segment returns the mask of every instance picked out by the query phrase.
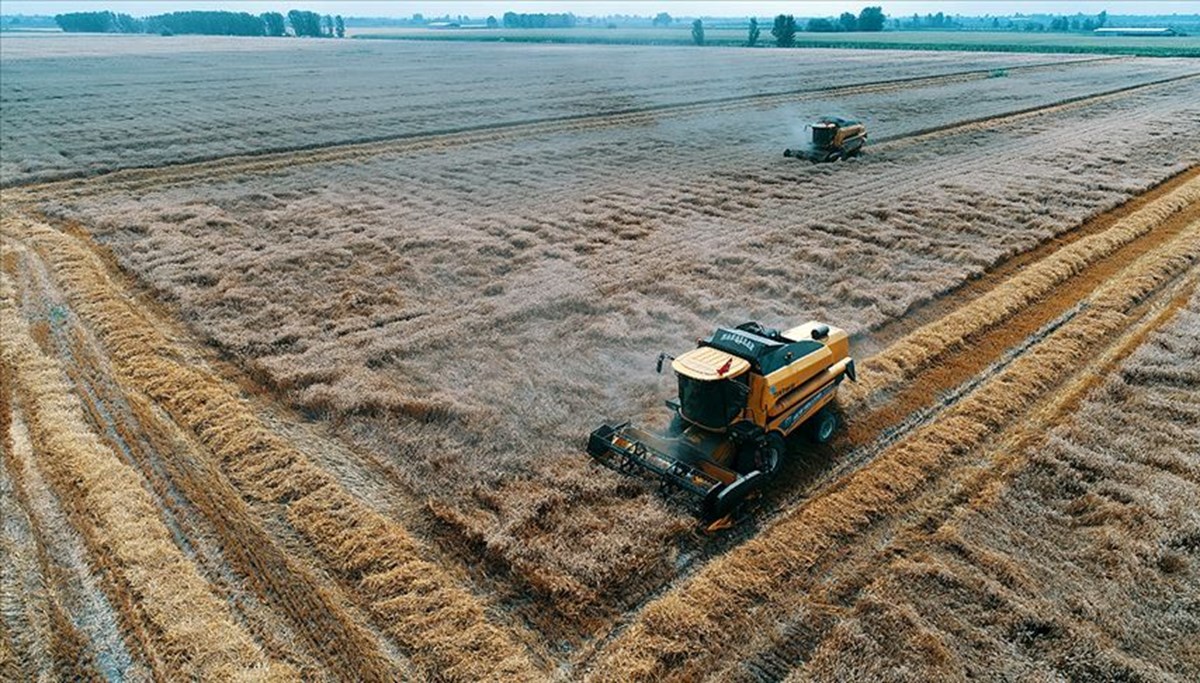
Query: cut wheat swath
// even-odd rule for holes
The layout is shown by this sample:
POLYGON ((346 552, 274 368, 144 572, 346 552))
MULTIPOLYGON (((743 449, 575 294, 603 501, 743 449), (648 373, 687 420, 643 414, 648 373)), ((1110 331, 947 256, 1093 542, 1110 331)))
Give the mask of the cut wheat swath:
POLYGON ((163 675, 216 680, 291 680, 297 673, 286 664, 271 661, 244 630, 175 543, 141 483, 140 475, 99 442, 87 425, 80 406, 55 361, 42 353, 13 307, 13 290, 5 277, 0 308, 0 336, 3 341, 3 360, 29 419, 29 428, 39 464, 54 483, 60 496, 71 501, 80 512, 73 518, 89 527, 80 531, 93 543, 92 552, 111 558, 121 575, 115 579, 128 590, 137 609, 152 626, 164 656, 163 675))
POLYGON ((218 456, 231 480, 247 497, 286 504, 288 519, 342 576, 356 583, 378 621, 426 671, 452 680, 529 679, 537 676, 525 650, 508 632, 490 623, 482 602, 466 591, 441 567, 423 558, 423 549, 399 524, 387 519, 348 494, 339 484, 283 439, 268 429, 223 381, 179 360, 169 341, 122 296, 98 259, 76 240, 25 217, 13 217, 9 228, 33 247, 52 269, 77 312, 91 325, 108 348, 119 372, 129 383, 159 403, 218 456))

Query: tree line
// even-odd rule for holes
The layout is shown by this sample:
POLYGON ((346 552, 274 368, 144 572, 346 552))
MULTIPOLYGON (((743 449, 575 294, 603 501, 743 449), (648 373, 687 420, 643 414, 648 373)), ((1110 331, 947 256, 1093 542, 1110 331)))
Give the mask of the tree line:
POLYGON ((286 18, 279 12, 269 12, 258 15, 242 12, 216 11, 183 11, 138 18, 109 11, 64 13, 54 17, 56 23, 65 32, 114 33, 156 33, 164 35, 186 34, 248 36, 286 36, 289 25, 293 35, 300 37, 345 37, 345 20, 340 16, 321 15, 310 11, 290 10, 286 18))
POLYGON ((576 16, 570 13, 560 14, 532 13, 517 13, 509 11, 503 14, 502 21, 504 28, 570 28, 576 26, 576 16))
MULTIPOLYGON (((881 7, 869 6, 862 9, 858 15, 848 12, 843 13, 836 21, 830 19, 820 18, 809 19, 805 28, 808 32, 826 32, 851 31, 878 32, 883 30, 886 19, 881 7)), ((795 35, 800 29, 793 15, 781 14, 775 17, 771 31, 772 36, 779 47, 792 47, 795 43, 795 35)), ((749 46, 757 45, 761 32, 756 18, 750 18, 747 40, 749 46)), ((703 45, 705 41, 704 27, 701 19, 696 19, 692 25, 692 36, 694 44, 703 45)), ((669 23, 669 14, 665 19, 669 23)))
MULTIPOLYGON (((1008 18, 996 17, 952 17, 940 12, 923 16, 914 13, 908 20, 896 20, 896 28, 919 30, 932 29, 990 28, 993 30, 1070 32, 1074 31, 1089 33, 1107 24, 1108 16, 1107 11, 1101 11, 1098 15, 1092 16, 1079 13, 1073 16, 1050 16, 1048 24, 1028 16, 1017 15, 1008 18)), ((1040 17, 1044 15, 1034 15, 1040 17)))

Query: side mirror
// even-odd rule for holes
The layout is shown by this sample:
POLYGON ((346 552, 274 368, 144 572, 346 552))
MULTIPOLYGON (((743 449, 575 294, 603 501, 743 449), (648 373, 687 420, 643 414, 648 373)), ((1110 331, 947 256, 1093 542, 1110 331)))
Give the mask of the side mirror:
POLYGON ((669 355, 662 351, 657 357, 656 368, 656 373, 661 374, 663 366, 664 361, 668 359, 674 360, 674 357, 669 355))

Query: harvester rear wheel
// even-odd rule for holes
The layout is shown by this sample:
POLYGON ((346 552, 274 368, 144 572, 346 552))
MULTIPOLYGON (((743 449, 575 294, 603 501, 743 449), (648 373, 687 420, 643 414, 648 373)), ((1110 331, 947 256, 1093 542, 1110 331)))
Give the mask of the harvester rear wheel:
POLYGON ((809 423, 809 433, 813 441, 819 444, 824 444, 829 442, 832 438, 838 424, 837 416, 834 412, 826 408, 821 410, 809 423))

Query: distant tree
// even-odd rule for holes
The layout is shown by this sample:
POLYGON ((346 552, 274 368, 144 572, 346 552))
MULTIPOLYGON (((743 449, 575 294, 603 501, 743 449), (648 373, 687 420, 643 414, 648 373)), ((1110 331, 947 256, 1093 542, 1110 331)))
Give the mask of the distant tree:
POLYGON ((942 28, 945 26, 946 22, 945 16, 943 12, 938 12, 933 18, 933 26, 936 28, 942 28))
POLYGON ((857 30, 857 18, 853 13, 845 12, 840 15, 838 22, 838 28, 843 31, 852 32, 857 30))
POLYGON ((114 24, 117 32, 124 33, 140 33, 144 31, 144 22, 127 14, 116 14, 114 24))
POLYGON ((824 33, 834 32, 837 30, 837 26, 830 20, 826 18, 812 18, 807 22, 806 29, 809 32, 824 33))
POLYGON ((669 27, 673 20, 672 18, 667 12, 659 12, 652 20, 652 26, 658 26, 669 27))
POLYGON ((422 13, 414 13, 411 18, 411 23, 419 25, 426 23, 422 13))
POLYGON ((322 34, 331 37, 334 35, 334 23, 332 17, 329 15, 324 15, 322 22, 322 34))
POLYGON ((336 37, 340 38, 344 38, 345 34, 345 23, 343 17, 337 14, 334 18, 334 29, 336 37))
POLYGON ((569 13, 561 14, 547 14, 543 13, 527 14, 519 14, 512 12, 506 12, 503 16, 502 21, 504 28, 569 28, 575 26, 577 20, 574 14, 569 13))
POLYGON ((993 18, 992 21, 991 26, 993 30, 995 30, 999 29, 999 19, 997 18, 993 18))
POLYGON ((285 35, 285 23, 284 16, 277 12, 267 12, 259 16, 264 23, 265 35, 275 37, 280 37, 285 35))
POLYGON ((705 37, 703 24, 700 19, 695 19, 692 24, 692 28, 691 32, 693 41, 696 45, 704 46, 705 37))
POLYGON ((760 36, 760 31, 756 17, 750 19, 748 34, 748 45, 752 47, 756 45, 760 36))
POLYGON ((55 21, 64 32, 76 32, 99 33, 111 32, 116 30, 115 15, 111 12, 105 11, 101 12, 81 12, 60 14, 55 16, 55 21))
POLYGON ((782 14, 775 17, 773 26, 771 33, 778 47, 791 47, 795 44, 796 23, 793 15, 784 15, 782 14))
POLYGON ((494 16, 489 16, 486 21, 487 28, 491 29, 495 29, 499 27, 499 23, 494 16))
POLYGON ((212 35, 261 36, 266 35, 266 24, 264 19, 258 16, 242 12, 214 11, 183 11, 147 17, 143 20, 147 30, 165 35, 185 34, 212 35))
POLYGON ((857 27, 859 31, 872 32, 882 31, 885 23, 885 16, 881 7, 877 6, 869 6, 863 8, 860 13, 857 20, 857 27))
POLYGON ((1101 28, 1106 25, 1108 16, 1106 11, 1101 11, 1097 16, 1097 20, 1096 27, 1101 28))
POLYGON ((288 14, 288 20, 294 34, 298 37, 321 37, 321 16, 315 12, 296 10, 291 10, 288 14))
POLYGON ((1082 21, 1081 25, 1081 29, 1086 32, 1091 32, 1095 30, 1096 26, 1095 21, 1091 18, 1087 18, 1082 21))

